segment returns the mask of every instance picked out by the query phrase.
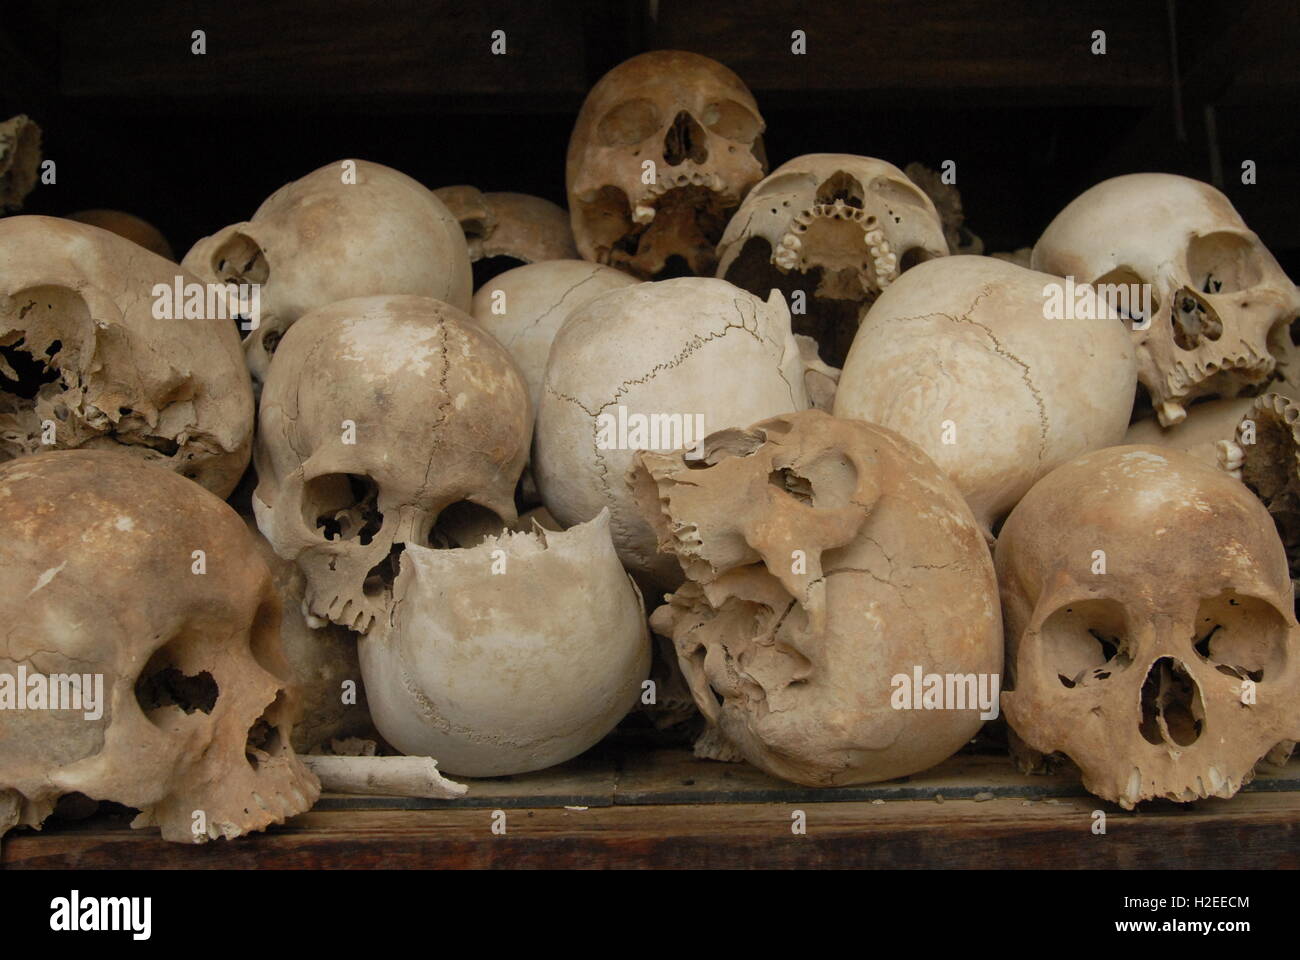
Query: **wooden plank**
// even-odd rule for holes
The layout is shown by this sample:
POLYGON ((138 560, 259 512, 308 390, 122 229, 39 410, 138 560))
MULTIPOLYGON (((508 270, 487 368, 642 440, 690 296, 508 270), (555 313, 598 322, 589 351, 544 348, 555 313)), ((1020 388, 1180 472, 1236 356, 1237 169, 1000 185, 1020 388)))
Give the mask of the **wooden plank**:
POLYGON ((1164 3, 1157 0, 1101 0, 1083 6, 1025 0, 947 0, 901 4, 893 0, 821 0, 817 3, 793 5, 781 0, 751 0, 740 10, 729 4, 701 5, 690 0, 659 0, 657 18, 651 30, 651 46, 693 50, 719 59, 738 73, 757 93, 851 92, 858 100, 885 107, 923 98, 928 91, 947 103, 975 100, 1004 107, 1011 94, 1019 102, 1153 103, 1166 98, 1169 81, 1164 3), (791 33, 797 28, 806 32, 808 53, 796 56, 791 50, 791 33), (1107 54, 1091 54, 1092 31, 1106 30, 1107 54))
POLYGON ((315 811, 266 834, 194 848, 162 842, 156 833, 90 826, 47 836, 17 835, 5 842, 0 862, 6 868, 431 868, 816 868, 986 868, 991 866, 1050 868, 1295 868, 1300 866, 1300 797, 1293 793, 1258 793, 1182 807, 1170 805, 1136 814, 1107 809, 1106 835, 1093 835, 1094 811, 1106 807, 1085 797, 1030 801, 1012 799, 819 803, 794 806, 779 803, 593 807, 587 810, 535 809, 506 811, 506 835, 493 835, 491 811, 458 809, 407 811, 315 811), (807 834, 795 835, 791 829, 795 808, 806 814, 807 834))

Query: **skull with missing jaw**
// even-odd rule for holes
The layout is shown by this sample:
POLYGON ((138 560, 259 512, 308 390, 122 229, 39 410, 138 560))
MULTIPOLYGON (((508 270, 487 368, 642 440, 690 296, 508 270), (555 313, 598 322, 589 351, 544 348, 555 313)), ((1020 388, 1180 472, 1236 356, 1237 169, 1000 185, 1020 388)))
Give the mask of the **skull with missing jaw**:
POLYGON ((1122 445, 1093 452, 1061 466, 1034 486, 1007 519, 996 544, 996 561, 1006 622, 1008 676, 1002 700, 1009 724, 1029 748, 1042 754, 1063 753, 1076 763, 1090 792, 1128 808, 1153 797, 1185 802, 1209 796, 1230 797, 1252 777, 1256 763, 1279 744, 1300 737, 1300 631, 1295 618, 1286 555, 1267 511, 1241 482, 1174 449, 1122 445))
POLYGON ((1139 379, 1149 393, 1161 426, 1172 426, 1187 417, 1186 404, 1203 396, 1233 397, 1259 388, 1273 375, 1280 340, 1300 313, 1300 293, 1223 194, 1206 183, 1171 174, 1148 173, 1113 177, 1085 191, 1056 216, 1033 249, 1032 268, 1083 282, 1144 286, 1151 291, 1151 315, 1133 329, 1139 379))
POLYGON ((193 843, 254 832, 309 809, 319 794, 319 784, 290 748, 297 705, 279 637, 280 601, 241 518, 217 497, 177 475, 115 451, 79 450, 37 454, 0 465, 0 612, 8 627, 0 648, 0 674, 9 680, 26 668, 29 692, 34 674, 50 685, 44 709, 0 709, 0 808, 7 792, 21 797, 19 823, 39 827, 62 797, 73 794, 136 808, 135 827, 160 826, 164 840, 193 843), (103 695, 91 710, 88 682, 103 695))
POLYGON ((767 168, 761 138, 765 124, 745 83, 723 65, 701 55, 680 51, 656 51, 638 55, 614 68, 597 83, 585 100, 569 142, 566 170, 570 215, 577 247, 583 258, 622 269, 645 280, 689 273, 711 277, 716 263, 715 248, 731 215, 767 168))
POLYGON ((789 299, 802 290, 807 306, 796 322, 796 332, 813 336, 827 362, 842 366, 862 314, 885 288, 913 264, 948 254, 942 223, 930 198, 894 165, 873 158, 839 154, 811 154, 789 160, 751 190, 726 229, 718 248, 718 276, 755 293, 763 294, 776 287, 789 299))

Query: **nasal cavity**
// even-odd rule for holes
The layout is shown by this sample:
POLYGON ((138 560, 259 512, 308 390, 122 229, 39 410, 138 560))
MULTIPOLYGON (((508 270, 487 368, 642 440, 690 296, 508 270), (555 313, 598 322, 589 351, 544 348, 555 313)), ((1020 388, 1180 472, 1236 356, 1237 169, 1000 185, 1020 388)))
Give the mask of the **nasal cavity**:
POLYGON ((1150 744, 1186 747, 1196 742, 1203 731, 1205 712, 1200 691, 1194 679, 1181 663, 1170 657, 1162 657, 1153 663, 1143 684, 1141 695, 1141 734, 1150 744))
POLYGON ((363 585, 363 591, 367 597, 373 598, 389 594, 400 569, 400 558, 404 550, 405 545, 399 542, 392 545, 389 551, 381 561, 373 566, 367 573, 363 585))
POLYGON ((664 153, 667 166, 678 166, 688 159, 698 164, 702 164, 708 160, 707 136, 699 123, 686 111, 679 111, 665 136, 664 153))

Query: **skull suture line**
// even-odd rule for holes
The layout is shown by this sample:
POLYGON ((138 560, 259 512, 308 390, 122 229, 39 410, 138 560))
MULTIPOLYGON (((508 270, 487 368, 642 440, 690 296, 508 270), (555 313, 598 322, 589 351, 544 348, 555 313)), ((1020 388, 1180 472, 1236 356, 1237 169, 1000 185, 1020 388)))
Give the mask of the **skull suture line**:
POLYGON ((1062 753, 1078 764, 1087 790, 1128 809, 1150 797, 1186 801, 1209 796, 1230 797, 1252 777, 1255 764, 1280 742, 1300 737, 1300 665, 1287 558, 1265 507, 1235 478, 1168 447, 1121 446, 1093 452, 1060 467, 1034 486, 1007 519, 997 541, 996 560, 1007 630, 1008 680, 1002 700, 1010 726, 1033 751, 1062 753))
POLYGON ((234 490, 248 463, 252 445, 253 395, 232 320, 181 316, 181 305, 173 304, 176 315, 160 318, 153 287, 198 283, 180 267, 111 232, 69 220, 36 216, 20 216, 0 220, 0 459, 58 447, 118 449, 169 466, 224 498, 234 490))
POLYGON ((890 430, 809 410, 764 421, 744 430, 727 430, 708 437, 702 461, 687 461, 682 454, 638 453, 629 477, 642 511, 656 531, 662 549, 673 552, 690 580, 651 616, 655 632, 672 638, 699 710, 748 761, 777 777, 817 787, 888 779, 920 771, 956 752, 981 727, 980 709, 902 710, 891 701, 895 676, 915 673, 985 677, 986 685, 1001 669, 1002 633, 992 561, 975 518, 950 482, 921 450, 890 430))
POLYGON ((1052 221, 1032 251, 1032 268, 1085 282, 1150 285, 1152 310, 1148 325, 1133 330, 1139 379, 1149 392, 1161 424, 1169 427, 1187 417, 1186 404, 1199 397, 1217 394, 1228 398, 1267 382, 1276 361, 1271 341, 1287 334, 1289 325, 1300 313, 1300 293, 1222 193, 1205 183, 1173 174, 1131 174, 1104 181, 1081 194, 1052 221))
POLYGON ((566 180, 574 239, 583 258, 623 269, 645 280, 680 272, 683 264, 695 275, 711 276, 716 263, 715 248, 733 211, 766 170, 761 135, 765 125, 750 91, 734 73, 706 56, 680 51, 656 51, 638 55, 614 68, 597 83, 584 102, 568 145, 566 180))
POLYGON ((469 256, 462 230, 445 205, 423 185, 394 169, 359 159, 332 163, 278 189, 260 205, 250 221, 233 224, 197 242, 181 263, 207 283, 260 284, 260 324, 245 337, 245 354, 254 379, 261 383, 278 343, 291 324, 308 311, 347 298, 384 294, 432 297, 468 311, 472 285, 469 256))
POLYGON ((0 799, 9 790, 22 796, 20 823, 39 827, 61 796, 77 793, 139 809, 133 827, 159 826, 166 841, 199 842, 257 831, 308 809, 319 795, 319 783, 292 753, 291 740, 294 703, 279 637, 280 603, 243 521, 230 507, 199 486, 175 474, 113 451, 78 450, 39 454, 0 464, 0 613, 8 627, 0 648, 0 675, 103 675, 102 716, 91 719, 83 709, 0 709, 0 799))
POLYGON ((718 276, 761 296, 776 287, 789 299, 802 290, 807 308, 796 320, 796 330, 817 340, 824 358, 832 364, 842 365, 863 312, 883 290, 911 265, 948 254, 941 221, 930 198, 893 165, 873 158, 839 154, 811 154, 788 161, 752 189, 728 225, 718 248, 718 276))
POLYGON ((297 561, 307 575, 306 612, 364 633, 387 608, 400 552, 407 543, 426 545, 443 511, 483 508, 506 520, 515 519, 514 491, 529 450, 531 411, 523 378, 503 347, 458 309, 426 297, 382 296, 342 301, 308 313, 286 335, 272 363, 261 401, 256 460, 259 484, 252 500, 259 527, 280 555, 297 561))

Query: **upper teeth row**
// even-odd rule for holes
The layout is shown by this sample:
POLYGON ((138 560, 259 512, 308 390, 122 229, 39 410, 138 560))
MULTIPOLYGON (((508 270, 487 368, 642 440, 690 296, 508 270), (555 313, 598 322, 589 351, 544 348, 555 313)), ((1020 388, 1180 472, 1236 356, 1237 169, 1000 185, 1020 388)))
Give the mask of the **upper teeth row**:
MULTIPOLYGON (((881 230, 873 229, 866 233, 864 239, 871 253, 874 278, 879 289, 883 289, 898 277, 897 257, 881 230)), ((799 265, 802 242, 794 232, 787 232, 781 239, 777 248, 772 254, 772 262, 778 267, 784 270, 794 269, 799 265)), ((813 218, 806 221, 796 217, 796 221, 805 225, 813 218)))

